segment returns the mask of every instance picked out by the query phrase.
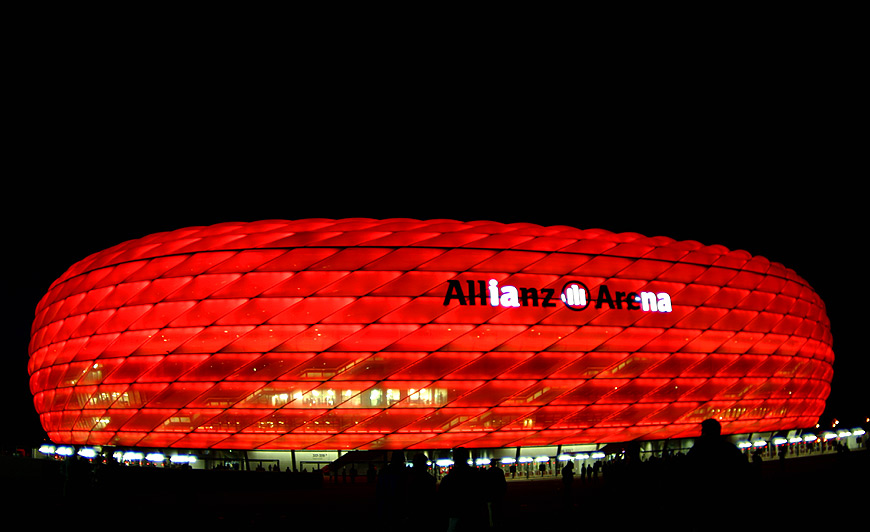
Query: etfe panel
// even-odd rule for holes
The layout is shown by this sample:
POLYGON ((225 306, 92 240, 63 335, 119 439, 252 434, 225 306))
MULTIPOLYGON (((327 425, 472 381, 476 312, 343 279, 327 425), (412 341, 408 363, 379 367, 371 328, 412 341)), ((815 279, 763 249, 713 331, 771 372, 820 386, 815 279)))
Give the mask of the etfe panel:
POLYGON ((30 385, 43 426, 55 443, 156 447, 259 449, 423 449, 596 443, 695 436, 702 419, 719 418, 725 433, 761 432, 812 426, 821 414, 830 391, 833 357, 830 327, 822 300, 793 270, 746 252, 641 234, 482 221, 387 219, 309 219, 293 221, 275 220, 186 228, 125 242, 76 263, 52 285, 37 307, 30 347, 30 385))

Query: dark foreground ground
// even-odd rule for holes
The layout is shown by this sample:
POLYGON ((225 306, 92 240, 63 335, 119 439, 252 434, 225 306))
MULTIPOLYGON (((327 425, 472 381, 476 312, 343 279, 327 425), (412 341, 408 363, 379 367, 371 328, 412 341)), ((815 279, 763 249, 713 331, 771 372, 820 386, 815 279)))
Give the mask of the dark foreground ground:
MULTIPOLYGON (((55 526, 76 530, 79 524, 88 529, 201 529, 238 530, 272 526, 286 531, 333 530, 357 531, 370 530, 446 530, 443 507, 437 496, 422 500, 411 492, 406 495, 420 502, 423 510, 396 525, 385 521, 375 485, 360 478, 353 484, 287 473, 187 470, 120 467, 80 482, 66 473, 62 463, 3 456, 0 466, 3 494, 4 523, 14 523, 21 518, 28 528, 55 526)), ((501 518, 497 530, 790 530, 804 530, 817 526, 832 530, 864 530, 868 522, 868 463, 870 452, 855 452, 814 456, 762 463, 737 485, 728 487, 704 486, 685 471, 646 464, 643 468, 591 481, 575 480, 569 493, 557 477, 509 480, 505 499, 496 516, 501 518)))

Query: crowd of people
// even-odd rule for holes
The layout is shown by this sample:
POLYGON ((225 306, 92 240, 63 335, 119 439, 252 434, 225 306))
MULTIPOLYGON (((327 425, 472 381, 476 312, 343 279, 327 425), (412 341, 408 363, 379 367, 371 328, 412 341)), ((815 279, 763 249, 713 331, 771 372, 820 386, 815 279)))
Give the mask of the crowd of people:
MULTIPOLYGON (((428 531, 499 530, 506 520, 505 497, 508 485, 505 471, 495 459, 486 467, 474 467, 469 462, 469 450, 461 447, 453 450, 453 466, 438 482, 427 466, 427 457, 422 454, 414 455, 410 469, 405 466, 405 454, 400 451, 393 452, 391 460, 377 475, 376 501, 379 524, 387 530, 414 529, 428 531), (440 509, 433 515, 432 508, 440 509)), ((702 498, 717 498, 736 489, 737 484, 750 478, 751 466, 743 453, 721 436, 721 426, 714 419, 702 423, 702 433, 688 454, 661 458, 651 461, 642 461, 637 447, 628 446, 618 460, 597 461, 588 467, 584 464, 576 473, 573 462, 567 461, 558 472, 561 478, 560 492, 563 507, 569 510, 576 499, 575 482, 600 482, 618 496, 630 492, 651 493, 653 481, 662 485, 665 477, 682 486, 690 506, 703 507, 702 498)), ((508 468, 508 477, 514 473, 508 468)))
MULTIPOLYGON (((379 530, 405 530, 461 532, 465 530, 509 530, 518 493, 536 484, 549 490, 552 504, 574 514, 590 509, 590 495, 609 501, 624 501, 641 516, 655 515, 666 504, 679 499, 682 508, 676 513, 694 524, 703 522, 712 501, 730 501, 760 478, 760 465, 722 436, 719 423, 711 419, 701 423, 701 434, 687 454, 675 453, 642 460, 639 445, 625 444, 622 452, 588 466, 584 463, 577 467, 573 461, 545 463, 533 468, 527 465, 520 475, 514 465, 504 468, 498 460, 492 460, 488 466, 473 466, 469 449, 459 447, 452 450, 453 466, 445 472, 433 470, 426 455, 417 453, 409 457, 402 451, 393 451, 389 462, 376 469, 373 464, 359 477, 366 479, 374 494, 369 518, 375 519, 379 530), (535 471, 539 477, 560 478, 561 483, 527 482, 508 485, 511 478, 524 478, 535 471), (559 469, 552 469, 552 464, 560 464, 559 469)), ((110 477, 111 470, 119 470, 113 460, 91 471, 88 463, 73 457, 64 464, 64 495, 83 497, 110 477)), ((318 482, 295 482, 294 487, 322 487, 326 483, 355 483, 357 470, 351 464, 346 469, 331 471, 327 481, 317 470, 318 482)), ((253 475, 249 480, 265 490, 264 479, 276 477, 275 488, 289 487, 282 475, 253 475)), ((239 478, 201 477, 215 490, 218 481, 225 481, 227 486, 238 487, 239 478)), ((138 475, 137 482, 157 478, 138 475)), ((292 476, 304 479, 310 475, 301 472, 292 476)), ((173 476, 175 480, 192 480, 187 477, 173 476)), ((346 493, 362 493, 353 488, 346 493)), ((281 471, 276 464, 270 471, 281 471)))
POLYGON ((504 516, 504 498, 507 487, 506 476, 496 460, 487 468, 479 468, 468 464, 469 450, 461 447, 453 450, 454 464, 448 473, 438 482, 428 469, 427 457, 420 452, 412 458, 412 467, 406 469, 404 452, 398 451, 393 453, 390 463, 377 476, 376 498, 380 520, 387 530, 405 528, 427 531, 442 530, 454 531, 499 528, 504 516), (441 511, 434 516, 431 511, 433 500, 441 511))

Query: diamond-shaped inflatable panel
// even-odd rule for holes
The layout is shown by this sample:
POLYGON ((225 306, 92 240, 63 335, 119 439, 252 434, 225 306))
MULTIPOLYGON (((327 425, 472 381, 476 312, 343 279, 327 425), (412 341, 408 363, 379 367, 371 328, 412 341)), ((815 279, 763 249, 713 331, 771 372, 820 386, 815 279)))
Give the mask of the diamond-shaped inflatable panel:
POLYGON ((444 220, 309 219, 218 224, 151 235, 99 252, 75 264, 53 284, 37 308, 30 348, 29 374, 35 405, 47 434, 57 443, 154 447, 261 449, 364 449, 528 446, 670 438, 695 435, 702 419, 717 417, 728 434, 812 426, 822 413, 832 377, 832 340, 823 301, 793 270, 745 252, 666 238, 562 227, 444 220))

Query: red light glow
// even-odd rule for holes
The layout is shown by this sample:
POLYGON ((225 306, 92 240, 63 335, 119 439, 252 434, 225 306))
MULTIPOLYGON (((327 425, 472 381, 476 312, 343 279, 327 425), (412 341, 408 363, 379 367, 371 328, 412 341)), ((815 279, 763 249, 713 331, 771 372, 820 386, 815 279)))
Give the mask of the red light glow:
POLYGON ((830 391, 833 357, 830 329, 822 300, 793 270, 745 252, 658 237, 561 227, 440 220, 310 220, 220 224, 155 234, 110 248, 76 263, 54 283, 37 307, 30 347, 30 385, 43 427, 55 443, 155 447, 272 449, 364 449, 529 446, 673 438, 697 435, 700 420, 719 418, 726 433, 747 433, 813 426, 830 391))

